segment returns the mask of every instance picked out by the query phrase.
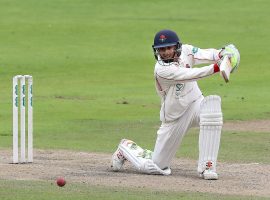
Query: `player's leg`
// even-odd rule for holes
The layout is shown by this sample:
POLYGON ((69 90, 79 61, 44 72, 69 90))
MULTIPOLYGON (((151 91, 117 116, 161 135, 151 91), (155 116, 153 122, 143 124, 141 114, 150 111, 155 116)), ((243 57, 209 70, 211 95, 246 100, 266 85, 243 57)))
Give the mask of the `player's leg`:
POLYGON ((155 146, 153 154, 153 159, 154 163, 158 165, 161 169, 167 168, 171 168, 170 167, 171 162, 175 155, 177 150, 179 147, 181 143, 182 139, 189 129, 194 123, 194 120, 199 120, 194 118, 196 118, 196 117, 195 113, 199 111, 201 99, 196 100, 198 101, 193 102, 183 115, 179 119, 172 122, 164 123, 163 122, 157 133, 157 137, 155 146))
POLYGON ((150 174, 155 174, 168 175, 172 172, 171 171, 170 169, 161 170, 152 160, 152 151, 145 149, 143 149, 134 142, 130 140, 126 139, 122 139, 119 145, 118 150, 120 152, 124 159, 126 159, 131 162, 135 169, 139 171, 140 172, 150 174))
POLYGON ((117 149, 115 152, 112 157, 112 164, 111 166, 113 171, 119 171, 122 167, 124 163, 126 160, 130 161, 135 168, 139 171, 143 173, 152 174, 156 174, 167 175, 171 174, 171 170, 169 169, 161 170, 157 165, 153 163, 152 158, 152 151, 145 149, 143 149, 134 142, 130 140, 126 139, 122 139, 119 144, 117 149))
POLYGON ((211 95, 206 97, 201 103, 200 122, 199 148, 199 152, 198 171, 201 176, 205 179, 218 179, 218 176, 216 172, 216 165, 219 148, 220 142, 221 131, 223 122, 222 116, 221 105, 221 101, 220 97, 215 95, 211 95))

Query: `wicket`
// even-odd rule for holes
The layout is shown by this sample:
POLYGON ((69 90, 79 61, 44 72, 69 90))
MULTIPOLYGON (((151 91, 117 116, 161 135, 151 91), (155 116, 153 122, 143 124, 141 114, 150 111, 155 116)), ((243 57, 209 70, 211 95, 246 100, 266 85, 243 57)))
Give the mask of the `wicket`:
POLYGON ((17 75, 13 77, 13 163, 24 163, 28 162, 29 163, 33 162, 33 97, 32 99, 33 93, 33 80, 32 76, 28 75, 17 75), (26 114, 25 112, 26 108, 28 109, 27 116, 28 117, 27 122, 28 123, 27 127, 28 131, 27 140, 28 141, 27 146, 28 151, 27 152, 27 160, 26 157, 26 137, 25 133, 26 127, 26 119, 25 121, 26 114), (20 132, 20 151, 21 155, 19 161, 19 130, 20 132), (26 82, 28 82, 27 86, 27 96, 26 93, 26 82), (27 108, 26 105, 26 95, 27 97, 27 108), (20 124, 20 130, 19 127, 19 122, 20 124), (18 119, 20 115, 20 120, 18 119), (19 112, 20 109, 20 114, 19 112))

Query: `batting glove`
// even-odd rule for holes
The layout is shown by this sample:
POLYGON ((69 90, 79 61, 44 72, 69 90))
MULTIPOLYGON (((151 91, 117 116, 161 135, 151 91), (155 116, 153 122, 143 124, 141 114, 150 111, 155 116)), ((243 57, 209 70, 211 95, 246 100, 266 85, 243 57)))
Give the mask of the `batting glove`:
POLYGON ((230 44, 222 48, 220 52, 219 51, 219 56, 221 59, 225 56, 227 55, 229 58, 231 62, 233 68, 231 72, 232 72, 237 69, 240 63, 240 54, 238 50, 235 46, 236 45, 230 44))

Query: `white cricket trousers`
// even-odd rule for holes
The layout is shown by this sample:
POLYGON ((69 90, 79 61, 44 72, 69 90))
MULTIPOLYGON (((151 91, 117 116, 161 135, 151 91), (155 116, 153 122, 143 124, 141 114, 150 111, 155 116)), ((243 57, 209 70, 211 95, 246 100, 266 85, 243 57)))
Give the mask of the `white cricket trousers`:
POLYGON ((204 98, 203 96, 190 105, 190 106, 180 118, 170 122, 163 122, 157 132, 157 137, 154 150, 152 159, 154 163, 162 169, 170 167, 171 162, 175 155, 177 150, 181 143, 182 139, 191 127, 199 126, 200 116, 200 108, 201 102, 204 98))

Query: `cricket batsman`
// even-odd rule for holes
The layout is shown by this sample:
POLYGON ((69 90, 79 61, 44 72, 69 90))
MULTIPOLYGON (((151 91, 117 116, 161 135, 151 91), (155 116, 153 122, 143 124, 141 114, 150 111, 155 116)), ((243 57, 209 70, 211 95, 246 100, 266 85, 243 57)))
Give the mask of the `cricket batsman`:
POLYGON ((161 104, 160 115, 161 125, 158 131, 155 146, 153 151, 142 148, 132 141, 127 139, 122 139, 112 157, 112 171, 119 171, 127 159, 139 171, 143 173, 150 174, 171 175, 171 162, 175 155, 181 143, 182 139, 191 127, 200 126, 199 139, 199 154, 197 170, 199 177, 208 180, 217 180, 218 176, 216 167, 223 122, 223 117, 221 107, 221 98, 216 95, 212 95, 204 97, 197 84, 197 80, 212 76, 220 71, 220 66, 225 56, 229 58, 233 72, 239 66, 240 60, 240 54, 236 47, 232 44, 227 45, 221 49, 202 49, 186 44, 182 44, 178 36, 174 31, 168 30, 161 30, 154 36, 154 43, 152 46, 156 63, 154 69, 154 74, 156 90, 161 100, 161 104), (192 67, 199 64, 208 64, 207 66, 196 68, 192 67))

